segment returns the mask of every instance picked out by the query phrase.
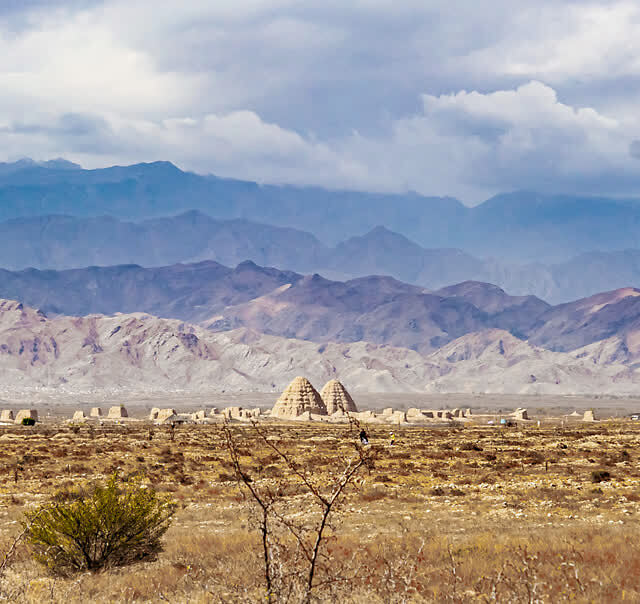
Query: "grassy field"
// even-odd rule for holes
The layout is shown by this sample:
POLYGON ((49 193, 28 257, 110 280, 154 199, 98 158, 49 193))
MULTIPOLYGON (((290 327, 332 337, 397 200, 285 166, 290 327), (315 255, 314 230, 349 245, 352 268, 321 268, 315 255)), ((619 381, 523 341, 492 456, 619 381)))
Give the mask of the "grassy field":
MULTIPOLYGON (((470 424, 435 428, 367 426, 371 444, 365 453, 373 459, 361 468, 334 512, 322 548, 312 599, 322 601, 376 602, 447 601, 453 602, 640 601, 640 427, 632 422, 614 421, 563 427, 544 423, 542 427, 498 428, 470 424), (389 445, 389 429, 397 435, 396 445, 389 445)), ((51 425, 3 428, 0 434, 0 561, 20 532, 22 512, 55 498, 62 501, 75 486, 117 473, 124 479, 141 474, 159 491, 171 493, 179 508, 165 539, 165 549, 156 560, 98 574, 62 578, 52 576, 30 559, 27 544, 19 543, 0 580, 0 596, 12 602, 229 602, 266 601, 257 505, 237 480, 221 426, 160 427, 139 423, 126 426, 51 425)), ((264 441, 249 425, 230 426, 241 466, 255 488, 271 494, 280 511, 308 537, 320 516, 312 494, 269 443, 287 455, 320 492, 329 492, 349 459, 358 459, 357 432, 345 425, 263 424, 264 441)), ((286 585, 286 572, 305 564, 292 532, 273 534, 275 561, 282 586, 286 585)), ((283 587, 277 595, 282 602, 287 596, 283 587)))

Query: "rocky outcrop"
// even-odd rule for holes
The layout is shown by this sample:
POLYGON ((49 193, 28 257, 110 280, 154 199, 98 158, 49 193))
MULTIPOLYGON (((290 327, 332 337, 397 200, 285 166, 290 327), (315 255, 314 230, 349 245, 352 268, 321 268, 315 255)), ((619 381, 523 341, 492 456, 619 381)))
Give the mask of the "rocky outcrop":
POLYGON ((328 415, 331 415, 338 411, 346 412, 357 412, 358 410, 351 396, 344 386, 340 381, 334 379, 326 383, 321 392, 320 395, 326 407, 328 415))
POLYGON ((284 391, 273 407, 271 415, 275 417, 287 419, 294 419, 306 412, 312 414, 327 415, 327 408, 320 395, 306 378, 297 376, 284 391))

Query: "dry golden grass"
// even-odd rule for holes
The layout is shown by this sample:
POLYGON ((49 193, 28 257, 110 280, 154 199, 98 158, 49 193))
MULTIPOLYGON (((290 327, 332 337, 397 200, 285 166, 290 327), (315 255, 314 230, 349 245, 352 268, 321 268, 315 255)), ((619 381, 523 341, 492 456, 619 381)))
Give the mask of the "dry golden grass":
MULTIPOLYGON (((396 429, 397 444, 388 446, 388 427, 367 426, 376 464, 362 472, 340 508, 324 551, 327 557, 320 574, 317 598, 323 601, 381 602, 404 601, 498 602, 575 601, 640 601, 640 429, 628 421, 566 427, 494 428, 476 426, 396 429)), ((123 477, 142 473, 158 490, 170 492, 180 507, 158 560, 100 574, 66 579, 53 578, 31 560, 26 545, 20 545, 0 584, 0 595, 14 602, 233 602, 264 601, 260 543, 253 504, 236 481, 219 426, 184 426, 176 429, 173 441, 169 429, 144 425, 114 427, 39 426, 35 428, 8 428, 0 432, 0 552, 5 552, 19 529, 23 511, 57 497, 63 499, 70 487, 117 472, 123 477)), ((319 484, 330 483, 345 457, 353 453, 357 435, 346 426, 306 424, 266 424, 266 434, 303 464, 319 484)), ((312 517, 309 498, 276 454, 261 443, 250 427, 234 426, 242 463, 257 484, 278 489, 291 512, 312 517)), ((286 551, 279 562, 287 565, 286 551)))

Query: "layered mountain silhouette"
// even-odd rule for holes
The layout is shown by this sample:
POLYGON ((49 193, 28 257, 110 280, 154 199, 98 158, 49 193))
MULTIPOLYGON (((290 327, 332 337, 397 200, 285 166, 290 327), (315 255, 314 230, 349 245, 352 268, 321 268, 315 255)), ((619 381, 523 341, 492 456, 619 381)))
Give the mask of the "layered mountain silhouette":
POLYGON ((108 217, 83 218, 53 215, 14 219, 0 223, 0 256, 3 268, 16 269, 31 267, 45 269, 79 268, 94 265, 138 264, 144 266, 160 266, 182 262, 213 260, 233 266, 247 259, 265 265, 302 270, 311 270, 326 264, 329 249, 310 233, 289 228, 255 223, 241 219, 216 220, 195 210, 171 217, 153 219, 136 223, 108 217))
POLYGON ((497 196, 471 209, 454 199, 407 194, 379 194, 260 184, 188 173, 167 162, 89 170, 62 159, 39 163, 27 159, 0 166, 0 367, 5 391, 34 388, 81 390, 106 389, 279 390, 300 373, 320 383, 339 376, 348 388, 371 391, 574 393, 606 392, 625 394, 636 392, 640 375, 640 289, 640 204, 635 201, 516 192, 497 196))
POLYGON ((323 342, 334 341, 352 342, 364 340, 380 344, 388 344, 428 352, 459 336, 487 327, 507 328, 517 334, 526 333, 538 315, 550 306, 535 297, 512 297, 493 285, 477 284, 453 288, 440 295, 389 277, 370 276, 341 282, 326 279, 317 274, 304 276, 294 272, 261 267, 251 262, 245 262, 232 269, 211 261, 201 263, 154 268, 144 268, 134 265, 51 271, 26 270, 14 272, 0 270, 0 297, 21 300, 48 313, 83 315, 95 313, 140 312, 201 323, 216 331, 246 327, 272 335, 323 342))
POLYGON ((109 267, 92 267, 62 271, 42 271, 31 269, 15 272, 0 270, 0 297, 19 300, 30 306, 34 306, 49 314, 85 315, 98 313, 111 314, 118 312, 143 312, 195 322, 206 319, 228 306, 237 305, 268 293, 283 285, 294 283, 303 276, 292 272, 260 267, 250 262, 243 263, 232 269, 211 261, 201 263, 154 268, 145 268, 135 265, 125 265, 109 267))
POLYGON ((147 267, 210 260, 233 266, 248 259, 258 264, 307 273, 317 272, 326 277, 341 280, 374 274, 390 275, 402 281, 433 289, 452 283, 469 280, 494 283, 515 294, 532 294, 554 303, 564 302, 603 291, 640 283, 640 250, 586 253, 557 264, 514 264, 491 259, 483 260, 455 248, 426 249, 404 236, 379 226, 364 235, 352 237, 331 248, 307 231, 258 223, 242 219, 218 220, 197 211, 191 211, 175 216, 134 222, 108 217, 82 218, 56 215, 14 219, 0 223, 0 257, 4 268, 66 269, 94 265, 136 264, 147 267))
POLYGON ((53 271, 0 271, 0 297, 19 300, 50 315, 80 315, 142 312, 199 324, 214 332, 245 328, 270 335, 321 343, 362 341, 405 348, 428 354, 465 335, 489 329, 504 330, 519 339, 550 350, 567 352, 615 337, 627 348, 625 362, 635 359, 640 323, 640 290, 623 288, 554 307, 534 296, 511 296, 495 285, 477 282, 465 282, 433 291, 401 282, 390 277, 372 276, 343 281, 329 280, 317 274, 309 275, 258 266, 246 261, 232 269, 208 260, 200 263, 151 268, 129 265, 53 271))
POLYGON ((468 208, 453 198, 427 197, 416 194, 380 194, 286 186, 270 186, 185 172, 167 161, 95 170, 83 170, 58 160, 50 163, 25 162, 0 165, 0 219, 57 214, 65 214, 85 217, 107 215, 131 220, 177 214, 189 210, 199 210, 217 219, 241 219, 310 231, 327 245, 334 246, 352 236, 362 235, 380 225, 406 236, 425 248, 458 248, 480 257, 493 257, 505 261, 558 263, 578 254, 594 251, 606 252, 640 248, 640 202, 588 197, 559 196, 520 192, 499 195, 473 208, 468 208))

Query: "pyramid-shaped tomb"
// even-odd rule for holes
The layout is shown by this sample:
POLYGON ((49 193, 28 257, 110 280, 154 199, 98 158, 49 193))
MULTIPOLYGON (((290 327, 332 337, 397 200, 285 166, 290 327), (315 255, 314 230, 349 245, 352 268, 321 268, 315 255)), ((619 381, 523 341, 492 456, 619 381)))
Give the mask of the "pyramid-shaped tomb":
POLYGON ((327 411, 326 407, 320 395, 306 378, 298 376, 294 379, 284 391, 275 404, 271 414, 273 417, 286 418, 295 418, 306 412, 313 414, 326 415, 327 411))
POLYGON ((328 414, 332 414, 338 411, 347 412, 357 412, 357 408, 351 396, 342 383, 337 380, 331 380, 322 388, 321 395, 323 401, 326 406, 328 414))

